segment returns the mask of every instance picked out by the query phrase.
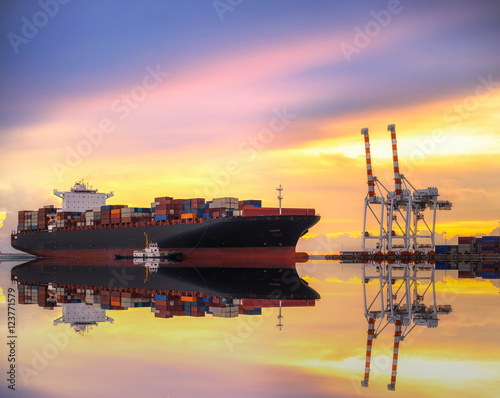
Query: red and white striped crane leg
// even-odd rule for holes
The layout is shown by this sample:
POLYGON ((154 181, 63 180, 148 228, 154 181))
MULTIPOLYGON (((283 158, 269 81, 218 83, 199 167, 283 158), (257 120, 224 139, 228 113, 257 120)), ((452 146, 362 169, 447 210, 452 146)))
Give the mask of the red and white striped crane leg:
POLYGON ((372 201, 375 197, 374 182, 371 160, 370 143, 369 139, 368 128, 364 128, 361 130, 361 134, 364 135, 365 146, 366 164, 367 168, 368 188, 368 196, 372 201))
POLYGON ((366 355, 365 368, 364 379, 361 383, 362 386, 367 387, 368 387, 370 367, 371 362, 372 346, 374 336, 375 320, 374 318, 370 317, 368 321, 368 327, 367 346, 366 355))
POLYGON ((401 336, 401 331, 402 325, 401 319, 397 319, 395 322, 394 346, 393 357, 392 371, 391 378, 391 383, 387 386, 389 390, 394 391, 395 389, 397 370, 399 347, 401 336))
POLYGON ((388 125, 388 129, 391 133, 392 145, 393 159, 394 173, 395 187, 395 191, 396 199, 399 200, 401 199, 402 191, 402 183, 401 176, 399 170, 398 152, 397 147, 397 143, 395 129, 395 124, 388 125))

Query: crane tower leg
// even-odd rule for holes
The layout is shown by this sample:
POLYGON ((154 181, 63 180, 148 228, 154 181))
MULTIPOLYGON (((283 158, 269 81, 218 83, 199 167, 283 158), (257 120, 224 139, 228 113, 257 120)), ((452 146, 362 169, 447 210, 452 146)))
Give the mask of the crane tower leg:
POLYGON ((401 335, 401 319, 396 319, 395 324, 394 344, 393 361, 391 379, 391 383, 387 385, 389 391, 395 391, 396 378, 397 372, 397 366, 398 360, 399 346, 401 335))
POLYGON ((361 385, 364 387, 368 387, 370 367, 371 361, 372 346, 374 334, 375 324, 375 320, 372 316, 368 320, 368 332, 367 343, 366 358, 365 367, 364 380, 361 381, 361 385))

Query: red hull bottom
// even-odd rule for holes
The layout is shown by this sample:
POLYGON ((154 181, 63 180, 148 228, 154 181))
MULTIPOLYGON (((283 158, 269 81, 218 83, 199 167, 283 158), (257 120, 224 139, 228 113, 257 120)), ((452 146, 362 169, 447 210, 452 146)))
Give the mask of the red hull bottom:
MULTIPOLYGON (((168 251, 174 251, 182 253, 182 261, 174 266, 220 267, 270 268, 294 267, 296 262, 305 262, 309 259, 307 253, 295 252, 295 247, 248 248, 224 248, 168 249, 168 251)), ((65 263, 79 265, 133 265, 132 260, 115 260, 115 255, 133 255, 134 250, 141 250, 142 248, 130 249, 97 249, 75 250, 48 250, 41 252, 30 253, 42 257, 52 257, 60 264, 65 263)))

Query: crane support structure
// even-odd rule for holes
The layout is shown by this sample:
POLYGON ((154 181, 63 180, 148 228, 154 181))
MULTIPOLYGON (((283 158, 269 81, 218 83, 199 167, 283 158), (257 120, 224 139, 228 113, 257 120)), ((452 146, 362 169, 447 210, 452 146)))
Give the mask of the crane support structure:
POLYGON ((372 347, 375 329, 375 320, 372 316, 368 320, 367 346, 366 352, 365 369, 364 380, 361 381, 361 385, 364 387, 368 387, 371 361, 372 347))
POLYGON ((368 128, 363 128, 360 133, 364 135, 368 184, 368 193, 365 199, 362 240, 363 251, 380 252, 397 252, 409 254, 413 252, 433 252, 435 247, 435 234, 437 210, 451 210, 453 204, 446 200, 438 200, 439 195, 438 188, 434 187, 423 189, 416 189, 400 171, 395 125, 390 123, 387 128, 391 135, 394 182, 395 187, 394 191, 389 191, 373 174, 368 128), (432 215, 430 223, 426 221, 425 210, 430 210, 432 215), (376 241, 375 247, 367 245, 369 241, 376 241), (373 225, 369 225, 373 231, 368 231, 368 217, 373 225))
POLYGON ((393 351, 392 371, 391 376, 391 382, 387 385, 389 391, 395 391, 396 378, 397 372, 397 365, 398 361, 399 347, 401 336, 401 319, 397 319, 395 322, 394 346, 393 351))

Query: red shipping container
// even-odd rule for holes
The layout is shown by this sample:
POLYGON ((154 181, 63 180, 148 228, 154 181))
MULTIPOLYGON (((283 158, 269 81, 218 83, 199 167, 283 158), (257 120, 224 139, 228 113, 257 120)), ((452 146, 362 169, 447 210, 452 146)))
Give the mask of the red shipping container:
MULTIPOLYGON (((267 216, 280 215, 279 208, 256 208, 252 206, 244 206, 242 212, 243 210, 242 216, 267 216)), ((299 208, 282 208, 281 215, 315 215, 315 209, 299 208)))
POLYGON ((164 202, 169 201, 173 199, 174 198, 166 196, 164 197, 159 197, 155 198, 154 202, 164 202))
MULTIPOLYGON (((280 299, 243 299, 242 304, 244 309, 262 308, 275 307, 279 307, 280 299)), ((288 307, 311 306, 315 306, 315 300, 281 300, 282 307, 288 307)))

